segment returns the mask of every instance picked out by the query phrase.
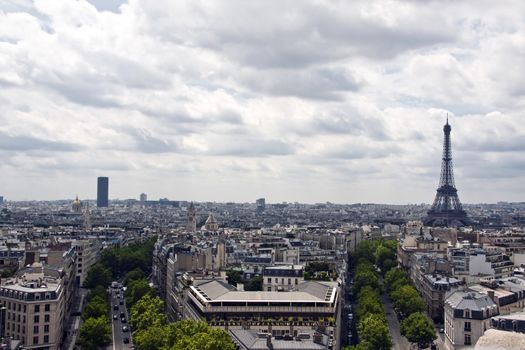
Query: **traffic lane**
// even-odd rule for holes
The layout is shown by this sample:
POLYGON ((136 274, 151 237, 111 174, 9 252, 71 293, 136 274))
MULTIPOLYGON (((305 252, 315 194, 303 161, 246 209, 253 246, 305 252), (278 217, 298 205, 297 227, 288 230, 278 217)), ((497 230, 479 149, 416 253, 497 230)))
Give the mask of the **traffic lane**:
POLYGON ((115 289, 112 290, 111 305, 111 317, 113 337, 113 345, 112 349, 116 350, 120 350, 127 349, 123 341, 124 337, 122 330, 122 324, 120 320, 120 314, 122 308, 119 304, 120 299, 116 297, 115 289), (113 315, 118 315, 116 320, 113 319, 113 315), (117 308, 115 311, 115 305, 117 308))
POLYGON ((115 349, 130 349, 132 344, 131 339, 131 330, 128 323, 129 319, 124 297, 122 292, 119 288, 118 293, 114 292, 113 297, 113 305, 118 305, 118 310, 114 310, 114 312, 117 316, 117 320, 112 320, 115 326, 116 332, 116 339, 115 343, 118 344, 115 349), (127 327, 129 331, 125 332, 123 331, 123 327, 127 327), (129 338, 129 343, 124 343, 125 338, 129 338), (124 316, 125 321, 122 323, 122 313, 124 316), (120 298, 116 296, 119 294, 120 298))

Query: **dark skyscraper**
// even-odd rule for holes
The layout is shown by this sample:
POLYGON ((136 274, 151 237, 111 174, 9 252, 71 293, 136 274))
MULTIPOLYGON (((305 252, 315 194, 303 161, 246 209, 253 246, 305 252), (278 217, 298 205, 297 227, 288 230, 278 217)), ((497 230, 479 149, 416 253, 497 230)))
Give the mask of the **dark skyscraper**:
POLYGON ((466 226, 469 222, 466 212, 462 208, 455 186, 452 161, 451 138, 450 139, 451 127, 448 123, 448 119, 443 129, 444 135, 443 153, 441 171, 440 181, 433 205, 429 211, 427 216, 424 220, 425 225, 434 226, 466 226))
POLYGON ((108 201, 109 185, 109 181, 108 177, 98 177, 97 182, 97 207, 108 207, 108 201))

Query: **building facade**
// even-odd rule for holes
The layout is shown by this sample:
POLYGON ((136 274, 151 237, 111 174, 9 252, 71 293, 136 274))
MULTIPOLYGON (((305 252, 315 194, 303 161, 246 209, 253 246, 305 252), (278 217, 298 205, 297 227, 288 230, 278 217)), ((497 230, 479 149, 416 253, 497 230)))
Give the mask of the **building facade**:
POLYGON ((62 339, 66 308, 64 288, 61 279, 47 276, 42 273, 24 273, 20 277, 3 280, 0 287, 0 302, 5 309, 4 319, 2 323, 4 335, 20 341, 25 349, 53 350, 59 349, 62 339))
POLYGON ((98 177, 97 180, 97 207, 108 207, 109 203, 108 196, 109 198, 109 178, 107 177, 98 177))

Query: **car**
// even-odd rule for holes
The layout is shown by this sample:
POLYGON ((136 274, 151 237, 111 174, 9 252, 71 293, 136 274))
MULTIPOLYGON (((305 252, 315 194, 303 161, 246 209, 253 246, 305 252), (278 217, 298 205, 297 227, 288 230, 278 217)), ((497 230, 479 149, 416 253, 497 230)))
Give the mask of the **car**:
POLYGON ((124 304, 123 300, 120 300, 119 304, 122 305, 124 304))
POLYGON ((130 339, 126 337, 123 339, 123 343, 128 344, 130 341, 130 339))
POLYGON ((119 305, 115 304, 113 307, 113 310, 119 310, 119 305))
POLYGON ((440 328, 439 331, 439 333, 444 333, 444 328, 440 328))
POLYGON ((118 318, 116 314, 113 315, 113 320, 117 320, 118 318))
POLYGON ((120 317, 122 318, 125 317, 125 313, 121 311, 120 313, 120 317))
POLYGON ((121 298, 120 294, 118 294, 116 295, 117 299, 120 299, 121 298))
POLYGON ((123 332, 129 332, 129 328, 127 326, 123 326, 122 329, 123 332))
POLYGON ((122 323, 126 323, 126 318, 124 317, 122 317, 121 320, 122 323))

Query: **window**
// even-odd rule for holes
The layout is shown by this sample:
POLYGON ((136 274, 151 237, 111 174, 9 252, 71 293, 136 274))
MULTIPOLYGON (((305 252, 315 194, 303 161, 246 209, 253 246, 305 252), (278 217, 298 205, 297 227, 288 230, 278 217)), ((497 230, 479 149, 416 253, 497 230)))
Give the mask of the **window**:
POLYGON ((34 312, 36 313, 40 312, 40 305, 35 305, 34 308, 34 312))
POLYGON ((291 285, 291 278, 288 278, 288 285, 291 285))
POLYGON ((34 323, 39 323, 39 315, 35 315, 34 318, 34 323))
POLYGON ((471 331, 471 322, 465 322, 464 325, 464 330, 467 331, 471 331))
POLYGON ((268 278, 268 283, 271 284, 272 283, 272 279, 270 278, 268 278))
POLYGON ((469 334, 465 334, 464 343, 464 345, 471 345, 471 335, 469 334))
POLYGON ((466 309, 465 311, 464 309, 464 316, 465 318, 469 318, 471 317, 471 313, 470 310, 466 309))
POLYGON ((44 317, 44 322, 49 322, 50 320, 50 315, 46 314, 44 317))
POLYGON ((50 304, 45 304, 45 311, 48 312, 50 311, 50 304))
POLYGON ((33 337, 33 344, 38 344, 38 339, 39 341, 38 336, 34 336, 36 337, 33 337))
POLYGON ((44 325, 44 333, 49 333, 49 325, 44 325))
POLYGON ((46 335, 44 337, 44 343, 49 343, 49 337, 50 336, 46 335))
POLYGON ((299 284, 298 283, 298 279, 296 277, 295 279, 295 285, 299 284))
POLYGON ((271 292, 272 289, 271 286, 268 286, 267 289, 267 291, 271 292))
POLYGON ((34 326, 33 334, 34 332, 34 334, 38 334, 39 332, 39 326, 34 326))

